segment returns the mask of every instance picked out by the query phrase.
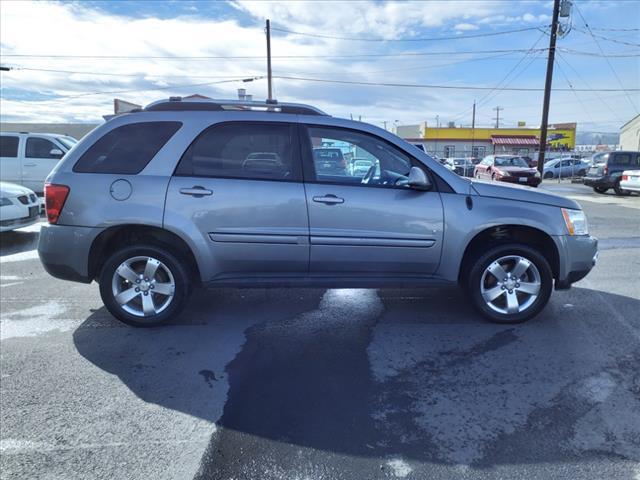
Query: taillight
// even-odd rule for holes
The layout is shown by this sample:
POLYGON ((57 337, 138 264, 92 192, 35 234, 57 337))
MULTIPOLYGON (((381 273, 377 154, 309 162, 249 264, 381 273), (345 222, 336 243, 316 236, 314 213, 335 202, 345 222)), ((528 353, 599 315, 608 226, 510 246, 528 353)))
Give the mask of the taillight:
POLYGON ((629 180, 629 176, 625 175, 622 175, 622 180, 625 181, 629 180))
POLYGON ((49 223, 53 224, 57 223, 58 219, 66 200, 70 190, 68 186, 51 184, 45 184, 44 194, 45 192, 45 203, 46 211, 49 223))
POLYGON ((603 173, 604 175, 608 175, 609 174, 608 165, 605 165, 603 169, 603 173))

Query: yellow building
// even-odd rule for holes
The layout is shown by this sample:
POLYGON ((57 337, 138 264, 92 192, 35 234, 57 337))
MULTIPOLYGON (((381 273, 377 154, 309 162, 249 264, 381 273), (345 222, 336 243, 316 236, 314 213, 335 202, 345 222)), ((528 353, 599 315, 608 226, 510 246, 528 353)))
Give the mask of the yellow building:
MULTIPOLYGON (((499 153, 529 155, 538 150, 540 134, 540 128, 492 128, 446 127, 432 128, 423 123, 419 128, 420 137, 407 138, 410 142, 422 144, 427 151, 439 157, 470 156, 480 158, 488 154, 499 153)), ((556 151, 569 151, 575 149, 576 133, 576 123, 549 125, 547 137, 547 150, 556 151)))

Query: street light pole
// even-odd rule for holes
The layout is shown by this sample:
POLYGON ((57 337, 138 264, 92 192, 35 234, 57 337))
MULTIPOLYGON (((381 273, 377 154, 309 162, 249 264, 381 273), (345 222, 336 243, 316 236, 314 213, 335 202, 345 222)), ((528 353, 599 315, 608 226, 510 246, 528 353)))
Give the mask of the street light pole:
POLYGON ((539 146, 538 163, 537 168, 542 176, 544 167, 547 138, 548 121, 550 98, 552 82, 558 25, 558 20, 560 8, 560 0, 554 0, 553 15, 552 20, 548 58, 546 76, 541 127, 540 142, 539 146))
POLYGON ((272 78, 271 55, 270 32, 270 21, 268 18, 266 21, 266 32, 267 54, 267 68, 268 90, 268 96, 267 101, 273 101, 272 90, 272 78))

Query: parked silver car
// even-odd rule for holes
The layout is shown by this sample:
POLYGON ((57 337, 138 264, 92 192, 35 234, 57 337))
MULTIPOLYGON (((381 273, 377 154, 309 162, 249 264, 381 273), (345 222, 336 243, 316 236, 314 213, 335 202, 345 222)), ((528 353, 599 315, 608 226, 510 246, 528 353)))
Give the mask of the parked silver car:
POLYGON ((489 320, 506 323, 522 322, 541 312, 554 288, 563 290, 589 273, 596 260, 597 240, 588 235, 586 219, 579 205, 570 199, 515 186, 471 180, 460 177, 401 138, 372 125, 329 116, 306 105, 227 101, 183 100, 177 98, 151 104, 142 111, 116 116, 86 136, 60 163, 48 178, 45 195, 49 225, 42 227, 38 252, 47 271, 56 277, 83 282, 98 281, 103 302, 112 314, 129 325, 154 326, 174 318, 184 308, 193 285, 225 286, 408 287, 460 284, 471 302, 489 320), (319 168, 313 149, 332 145, 364 154, 376 162, 363 176, 319 168), (255 153, 277 160, 247 170, 245 161, 255 153))
POLYGON ((579 177, 584 176, 590 168, 590 163, 582 160, 569 157, 562 157, 560 158, 551 160, 545 163, 544 167, 543 178, 546 179, 560 178, 579 177))

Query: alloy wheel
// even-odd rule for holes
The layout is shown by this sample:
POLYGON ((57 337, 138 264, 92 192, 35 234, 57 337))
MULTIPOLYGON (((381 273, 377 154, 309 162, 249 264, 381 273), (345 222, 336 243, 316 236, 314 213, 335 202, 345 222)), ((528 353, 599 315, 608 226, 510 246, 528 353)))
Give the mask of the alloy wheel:
POLYGON ((162 262, 152 257, 146 256, 136 256, 123 261, 115 271, 112 278, 112 293, 116 302, 125 312, 138 317, 148 317, 159 314, 169 306, 174 297, 175 289, 175 282, 174 277, 169 268, 162 262))
POLYGON ((509 255, 497 259, 487 266, 482 275, 480 283, 481 293, 486 305, 495 312, 502 314, 513 314, 523 312, 532 306, 541 291, 541 276, 535 264, 523 256, 517 255, 509 255))

